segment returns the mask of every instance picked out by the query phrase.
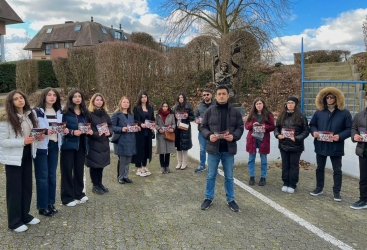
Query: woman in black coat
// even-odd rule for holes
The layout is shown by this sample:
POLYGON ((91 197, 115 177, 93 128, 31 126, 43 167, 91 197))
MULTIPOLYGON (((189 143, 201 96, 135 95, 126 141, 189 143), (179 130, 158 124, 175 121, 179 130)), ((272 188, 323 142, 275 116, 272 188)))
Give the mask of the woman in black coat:
POLYGON ((282 161, 282 174, 283 186, 281 190, 284 192, 294 193, 299 179, 299 163, 300 157, 304 149, 304 139, 308 137, 310 129, 307 120, 297 106, 299 100, 295 97, 289 97, 283 111, 279 115, 274 132, 275 137, 279 140, 279 145, 282 161))
POLYGON ((146 166, 149 159, 149 163, 152 158, 152 139, 155 127, 155 125, 150 127, 145 123, 148 121, 155 122, 153 107, 149 103, 148 95, 145 91, 141 91, 138 95, 136 104, 133 110, 134 118, 135 122, 141 127, 141 131, 135 133, 136 139, 136 154, 132 158, 132 163, 134 163, 137 168, 136 174, 143 177, 151 175, 151 173, 146 166))
POLYGON ((175 132, 175 146, 177 149, 177 155, 178 163, 175 170, 181 169, 182 170, 186 169, 187 165, 187 160, 188 150, 192 148, 191 130, 191 126, 190 122, 194 120, 194 113, 191 104, 187 100, 185 93, 179 93, 177 97, 176 103, 172 110, 175 115, 176 120, 177 124, 175 132), (180 123, 182 124, 180 127, 180 123))
POLYGON ((109 191, 102 183, 103 168, 110 164, 110 149, 108 136, 109 138, 112 134, 112 125, 110 117, 107 112, 107 105, 104 97, 99 93, 95 93, 92 97, 89 104, 88 110, 90 111, 90 115, 91 129, 93 130, 93 134, 89 136, 89 153, 86 157, 85 165, 90 168, 90 177, 92 181, 93 185, 92 192, 99 194, 103 194, 109 191))

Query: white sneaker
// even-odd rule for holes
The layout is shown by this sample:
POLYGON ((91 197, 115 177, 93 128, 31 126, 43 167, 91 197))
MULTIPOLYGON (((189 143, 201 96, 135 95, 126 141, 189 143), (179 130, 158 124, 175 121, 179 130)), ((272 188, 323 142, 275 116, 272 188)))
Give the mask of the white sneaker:
POLYGON ((151 173, 146 167, 145 172, 146 176, 150 176, 151 174, 151 173))
POLYGON ((287 192, 293 194, 295 191, 296 190, 290 187, 288 187, 287 192))
POLYGON ((145 172, 141 171, 140 170, 140 175, 138 176, 145 177, 147 176, 147 173, 144 171, 145 172))
POLYGON ((30 225, 35 225, 41 222, 40 221, 38 218, 33 218, 30 222, 26 223, 30 225))
POLYGON ((137 170, 136 173, 137 176, 140 176, 141 172, 142 171, 137 170))
POLYGON ((287 186, 283 186, 281 189, 282 192, 287 192, 288 188, 287 186))
POLYGON ((73 207, 77 205, 78 204, 74 201, 72 201, 68 203, 67 202, 66 206, 71 207, 73 207))
POLYGON ((13 230, 16 232, 23 232, 29 229, 28 228, 26 225, 23 225, 13 230))
POLYGON ((90 199, 86 196, 83 197, 77 202, 81 204, 81 203, 85 203, 90 199))

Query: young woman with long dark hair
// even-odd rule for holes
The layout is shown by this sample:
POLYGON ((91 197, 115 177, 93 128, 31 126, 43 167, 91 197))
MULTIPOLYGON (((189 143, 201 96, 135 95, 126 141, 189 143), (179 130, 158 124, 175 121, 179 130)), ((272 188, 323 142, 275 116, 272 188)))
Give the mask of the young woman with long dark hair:
MULTIPOLYGON (((41 221, 29 214, 32 196, 32 154, 34 158, 36 154, 35 142, 35 138, 31 136, 31 129, 37 127, 37 122, 35 117, 31 110, 30 106, 25 94, 17 90, 9 92, 5 100, 5 112, 1 115, 0 124, 0 162, 5 165, 6 179, 6 195, 8 222, 8 228, 17 232, 25 232, 28 228, 25 224, 37 224, 41 221)), ((42 136, 40 140, 45 137, 42 136)))
POLYGON ((69 133, 64 135, 61 150, 60 162, 61 174, 61 200, 63 204, 69 207, 73 207, 77 204, 87 202, 88 198, 83 191, 84 187, 84 181, 83 183, 85 155, 88 154, 89 147, 87 134, 92 135, 94 130, 90 130, 84 134, 79 128, 79 123, 86 123, 90 121, 89 112, 85 104, 82 92, 80 90, 74 89, 69 92, 66 105, 63 110, 63 114, 62 121, 66 123, 69 133))
MULTIPOLYGON (((39 210, 39 214, 46 216, 51 216, 59 211, 54 207, 56 195, 56 171, 58 163, 59 153, 59 149, 61 148, 62 138, 62 133, 54 133, 52 127, 52 123, 60 123, 62 120, 60 95, 56 89, 50 87, 43 90, 39 99, 38 100, 33 111, 37 119, 39 128, 47 128, 48 132, 43 141, 38 143, 36 156, 34 160, 35 175, 36 179, 37 201, 37 209, 39 210)), ((63 132, 68 133, 67 127, 63 132)))
POLYGON ((163 174, 171 172, 169 168, 170 160, 170 154, 176 152, 174 142, 168 141, 164 138, 165 131, 173 133, 176 127, 175 122, 175 118, 169 106, 168 102, 163 102, 160 106, 158 112, 156 116, 156 126, 157 134, 156 138, 157 146, 157 155, 158 153, 160 158, 161 172, 163 174))
POLYGON ((299 163, 300 157, 304 149, 304 139, 308 137, 310 129, 306 118, 300 111, 298 107, 298 99, 295 97, 289 97, 284 107, 277 120, 274 132, 275 137, 279 140, 279 145, 282 161, 282 174, 283 186, 281 189, 283 192, 294 193, 299 179, 299 163))
POLYGON ((142 91, 137 94, 137 100, 135 106, 133 110, 134 118, 135 122, 141 127, 141 131, 135 133, 137 143, 136 146, 137 152, 132 158, 132 162, 135 163, 137 170, 136 174, 143 177, 151 175, 151 173, 146 166, 149 159, 149 163, 152 158, 152 139, 155 127, 148 128, 144 121, 155 121, 154 113, 153 108, 150 104, 147 92, 142 91))
POLYGON ((273 131, 275 126, 273 114, 269 111, 263 98, 259 97, 254 100, 249 114, 247 120, 245 124, 245 128, 249 131, 247 135, 246 142, 246 151, 249 153, 248 168, 250 176, 249 185, 255 185, 255 168, 256 150, 258 149, 260 155, 261 163, 261 176, 259 182, 259 186, 262 186, 266 185, 267 168, 268 166, 267 160, 267 156, 270 152, 270 132, 273 131), (265 132, 254 133, 254 129, 259 131, 263 131, 265 132), (259 137, 254 137, 255 135, 259 135, 259 137))
POLYGON ((184 170, 187 166, 187 162, 188 150, 192 148, 191 124, 189 123, 194 120, 194 113, 191 104, 188 102, 185 94, 181 92, 177 96, 176 103, 172 110, 176 117, 176 122, 186 124, 187 129, 183 129, 177 124, 175 132, 175 146, 177 150, 177 156, 178 162, 176 166, 176 170, 184 170), (178 115, 183 116, 181 119, 177 119, 178 115))
POLYGON ((90 113, 90 121, 93 134, 89 136, 89 152, 86 158, 85 166, 89 167, 90 173, 90 177, 92 181, 93 185, 92 192, 99 194, 103 194, 109 192, 108 188, 105 187, 102 182, 103 172, 104 168, 110 164, 110 148, 108 136, 109 138, 112 134, 112 125, 110 117, 107 112, 108 111, 106 101, 102 94, 96 92, 92 97, 89 103, 88 109, 90 113), (105 125, 102 129, 101 124, 105 125), (106 130, 103 133, 102 130, 106 130), (100 127, 98 130, 98 126, 100 127))

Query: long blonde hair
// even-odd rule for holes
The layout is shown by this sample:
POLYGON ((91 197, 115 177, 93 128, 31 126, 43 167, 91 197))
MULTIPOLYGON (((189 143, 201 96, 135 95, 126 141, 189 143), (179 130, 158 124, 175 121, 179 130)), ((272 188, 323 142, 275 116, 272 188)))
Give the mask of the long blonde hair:
POLYGON ((129 101, 129 109, 128 107, 127 112, 130 114, 132 114, 131 111, 131 103, 128 97, 126 96, 122 96, 115 111, 116 112, 120 111, 121 112, 123 111, 121 105, 123 100, 126 99, 129 101))
POLYGON ((108 112, 108 110, 107 106, 106 101, 103 95, 99 93, 95 93, 90 100, 89 104, 88 109, 90 112, 94 112, 97 108, 94 104, 94 102, 97 97, 101 97, 101 98, 103 102, 103 104, 101 108, 107 112, 108 112))

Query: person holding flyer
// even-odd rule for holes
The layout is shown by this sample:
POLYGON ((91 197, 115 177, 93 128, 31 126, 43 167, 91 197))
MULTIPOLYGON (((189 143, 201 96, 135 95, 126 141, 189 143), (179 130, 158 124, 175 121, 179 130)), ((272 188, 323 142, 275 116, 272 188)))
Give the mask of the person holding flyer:
MULTIPOLYGON (((24 93, 15 89, 7 95, 5 101, 5 110, 0 117, 0 163, 5 165, 6 187, 6 198, 7 208, 8 228, 17 232, 25 232, 29 227, 25 224, 32 225, 38 224, 41 221, 29 214, 32 197, 32 156, 36 157, 36 142, 34 137, 30 136, 31 129, 37 126, 37 120, 31 110, 30 105, 24 93)), ((43 140, 44 136, 41 136, 40 140, 43 140)))
POLYGON ((83 177, 84 175, 84 169, 85 155, 88 154, 89 145, 87 135, 92 135, 94 130, 89 130, 85 135, 79 128, 79 124, 89 122, 89 112, 85 105, 83 95, 80 90, 74 89, 69 92, 66 105, 63 110, 62 121, 66 123, 69 133, 63 135, 63 140, 61 148, 60 162, 61 176, 61 200, 63 204, 69 207, 72 207, 85 202, 89 200, 83 191, 84 187, 83 177))
POLYGON ((69 133, 68 129, 65 126, 61 133, 57 133, 53 127, 53 124, 62 122, 61 105, 60 93, 55 89, 49 87, 42 91, 41 96, 38 100, 33 111, 38 121, 38 128, 47 128, 47 134, 42 142, 38 143, 36 156, 34 159, 34 164, 36 181, 37 199, 37 209, 39 210, 39 214, 46 216, 52 216, 59 211, 54 207, 56 196, 56 182, 57 178, 56 173, 58 163, 59 153, 62 141, 62 135, 69 133))
POLYGON ((177 124, 175 132, 175 146, 177 150, 177 160, 178 162, 175 168, 177 170, 183 170, 187 168, 187 164, 188 150, 192 148, 191 127, 190 121, 194 121, 194 113, 191 105, 187 99, 185 93, 179 93, 177 96, 176 103, 173 107, 172 110, 175 115, 176 120, 177 124))
POLYGON ((299 163, 300 157, 304 149, 304 139, 308 137, 310 131, 306 117, 301 113, 298 107, 298 99, 295 97, 288 97, 287 101, 282 112, 279 114, 274 131, 274 135, 279 141, 278 147, 280 151, 282 162, 282 176, 283 184, 281 191, 290 193, 294 193, 299 179, 299 163))
POLYGON ((175 123, 175 118, 169 106, 168 102, 163 102, 160 107, 156 116, 156 121, 157 123, 155 127, 157 131, 157 135, 156 139, 157 143, 157 155, 158 153, 160 158, 161 172, 163 174, 169 173, 171 172, 169 168, 170 160, 170 154, 175 152, 175 148, 174 141, 169 141, 165 139, 165 133, 168 132, 173 133, 176 126, 175 123))
POLYGON ((110 151, 109 138, 112 134, 112 125, 110 117, 107 112, 108 110, 106 101, 102 94, 97 93, 92 96, 90 100, 88 109, 90 113, 90 119, 91 127, 93 134, 88 136, 89 138, 89 152, 85 160, 85 165, 89 167, 90 177, 93 184, 92 192, 101 195, 110 191, 105 187, 102 182, 103 172, 104 168, 110 164, 110 151))
POLYGON ((136 140, 135 133, 142 129, 138 126, 131 126, 134 122, 134 118, 131 112, 131 108, 129 99, 124 95, 120 100, 117 108, 113 114, 111 119, 113 132, 119 134, 118 141, 114 143, 114 154, 119 157, 118 166, 118 172, 117 179, 120 184, 131 183, 133 182, 129 178, 129 168, 132 158, 132 156, 136 154, 136 140), (136 130, 130 129, 128 127, 136 127, 136 130))
POLYGON ((154 134, 155 126, 150 126, 155 120, 153 107, 150 105, 147 92, 143 91, 138 93, 136 104, 133 110, 134 118, 135 122, 142 128, 135 133, 137 143, 136 144, 136 154, 132 158, 132 162, 135 163, 136 169, 137 167, 136 175, 143 177, 150 176, 151 174, 147 167, 148 160, 151 161, 152 157, 152 139, 154 134))
POLYGON ((325 173, 325 167, 327 158, 329 155, 333 168, 333 177, 334 183, 333 188, 334 200, 340 202, 341 198, 340 194, 342 183, 342 157, 344 154, 344 141, 351 136, 352 117, 349 111, 345 107, 345 101, 344 94, 339 89, 332 87, 328 87, 321 90, 316 97, 315 103, 318 110, 315 113, 312 118, 310 123, 311 133, 314 138, 314 142, 317 166, 316 173, 316 187, 310 194, 313 196, 317 196, 323 193, 325 173))
POLYGON ((258 97, 254 101, 252 106, 247 120, 245 124, 245 128, 249 131, 246 138, 246 151, 249 153, 248 168, 250 176, 249 185, 255 185, 255 166, 256 150, 258 149, 260 155, 261 163, 261 176, 259 182, 259 186, 263 186, 266 185, 266 178, 268 165, 267 160, 267 156, 270 152, 270 134, 274 129, 275 125, 273 115, 268 109, 263 98, 258 97))

